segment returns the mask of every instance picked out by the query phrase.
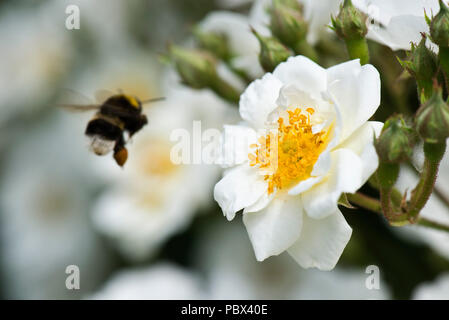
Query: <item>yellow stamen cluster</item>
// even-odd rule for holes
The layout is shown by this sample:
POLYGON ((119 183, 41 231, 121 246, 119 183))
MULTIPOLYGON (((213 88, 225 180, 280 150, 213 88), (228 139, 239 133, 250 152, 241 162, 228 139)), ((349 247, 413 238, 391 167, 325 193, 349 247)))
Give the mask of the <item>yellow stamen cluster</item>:
POLYGON ((258 143, 251 146, 253 148, 257 148, 254 154, 250 153, 249 156, 251 166, 257 166, 266 173, 264 178, 268 181, 268 193, 272 193, 275 188, 280 190, 293 184, 311 177, 313 167, 322 151, 325 149, 328 135, 330 130, 316 133, 312 133, 312 126, 310 118, 315 109, 307 108, 304 113, 299 107, 291 111, 288 111, 288 124, 284 123, 284 118, 279 118, 277 132, 271 132, 266 135, 259 138, 258 143))

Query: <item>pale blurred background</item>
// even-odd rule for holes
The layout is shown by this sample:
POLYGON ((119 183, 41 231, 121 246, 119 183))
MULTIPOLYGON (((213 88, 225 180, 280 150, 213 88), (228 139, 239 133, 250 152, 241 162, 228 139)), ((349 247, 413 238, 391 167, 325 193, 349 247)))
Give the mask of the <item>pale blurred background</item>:
POLYGON ((6 299, 78 299, 82 298, 189 299, 382 299, 415 297, 418 286, 434 281, 449 269, 449 238, 440 239, 412 232, 398 232, 386 226, 382 218, 361 210, 344 213, 354 230, 352 238, 336 269, 331 272, 303 270, 285 254, 258 264, 240 218, 228 223, 212 198, 213 185, 221 175, 217 167, 190 166, 176 167, 168 159, 170 130, 179 127, 190 129, 193 120, 200 120, 207 127, 220 129, 225 121, 237 121, 236 109, 207 91, 192 91, 171 80, 170 68, 160 63, 159 55, 165 52, 167 43, 186 43, 192 26, 214 10, 230 10, 247 13, 252 1, 232 0, 39 0, 2 0, 0 7, 0 297, 6 299), (94 100, 94 93, 99 89, 123 90, 145 99, 164 95, 168 99, 147 109, 150 125, 133 139, 129 161, 123 170, 116 166, 111 156, 98 157, 88 152, 88 142, 82 133, 91 114, 70 113, 54 107, 64 89, 76 91, 94 100), (79 5, 81 15, 81 30, 67 30, 65 7, 70 4, 79 5), (380 290, 368 290, 365 285, 368 265, 379 266, 381 278, 380 290), (80 271, 80 290, 68 290, 65 284, 68 265, 77 265, 80 271))

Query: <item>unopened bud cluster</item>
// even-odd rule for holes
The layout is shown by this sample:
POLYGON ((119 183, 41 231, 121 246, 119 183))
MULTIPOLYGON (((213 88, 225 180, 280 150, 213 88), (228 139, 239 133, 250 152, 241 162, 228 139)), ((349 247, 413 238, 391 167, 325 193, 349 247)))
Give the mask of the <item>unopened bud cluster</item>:
POLYGON ((449 136, 449 107, 447 102, 443 98, 441 88, 436 88, 432 96, 418 111, 415 119, 417 131, 425 143, 436 143, 434 144, 444 143, 449 136))
POLYGON ((200 89, 208 87, 211 82, 214 81, 217 76, 216 68, 217 62, 215 58, 206 51, 194 49, 188 49, 173 45, 169 46, 169 56, 182 80, 184 83, 193 88, 200 89))
POLYGON ((447 5, 441 0, 439 0, 440 10, 437 15, 433 17, 429 24, 432 41, 441 47, 449 47, 449 9, 447 5))
POLYGON ((291 48, 295 48, 300 41, 304 41, 307 35, 308 26, 303 16, 303 9, 301 4, 296 0, 274 0, 270 12, 270 28, 273 35, 275 37, 282 43, 291 48))
POLYGON ((271 72, 275 69, 277 65, 286 60, 292 55, 290 50, 281 43, 280 41, 273 37, 266 37, 261 35, 254 30, 252 30, 254 34, 258 39, 260 44, 260 48, 259 61, 261 65, 266 72, 271 72))
POLYGON ((416 140, 416 136, 415 132, 411 126, 409 126, 401 115, 396 115, 389 118, 385 123, 381 133, 375 144, 376 150, 381 161, 387 163, 398 163, 406 161, 412 156, 413 150, 416 140))
POLYGON ((344 39, 355 39, 364 38, 368 31, 367 22, 368 16, 362 12, 358 9, 352 4, 351 0, 345 0, 343 4, 340 7, 340 11, 336 18, 331 17, 332 27, 335 31, 337 35, 344 39))

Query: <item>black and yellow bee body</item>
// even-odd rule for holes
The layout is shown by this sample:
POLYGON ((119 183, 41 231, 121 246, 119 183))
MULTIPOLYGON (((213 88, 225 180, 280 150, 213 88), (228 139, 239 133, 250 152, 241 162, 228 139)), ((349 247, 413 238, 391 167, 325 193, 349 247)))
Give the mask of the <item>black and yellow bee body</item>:
MULTIPOLYGON (((139 99, 133 96, 120 93, 112 95, 101 104, 84 106, 78 105, 63 105, 66 107, 82 111, 96 109, 97 111, 94 117, 88 122, 85 133, 91 140, 90 148, 96 155, 105 155, 112 151, 115 161, 119 166, 123 166, 127 160, 128 156, 128 152, 126 146, 125 133, 129 138, 142 129, 148 122, 146 115, 142 113, 143 110, 142 103, 139 99)), ((160 100, 163 98, 158 98, 145 101, 144 103, 160 100)))
POLYGON ((113 149, 115 160, 119 166, 123 166, 127 159, 128 153, 125 144, 126 144, 124 135, 126 131, 130 137, 143 128, 148 122, 146 117, 142 112, 142 104, 137 98, 123 94, 118 94, 110 97, 102 104, 96 115, 88 124, 86 128, 85 134, 91 138, 91 150, 98 155, 103 155, 108 153, 113 149))

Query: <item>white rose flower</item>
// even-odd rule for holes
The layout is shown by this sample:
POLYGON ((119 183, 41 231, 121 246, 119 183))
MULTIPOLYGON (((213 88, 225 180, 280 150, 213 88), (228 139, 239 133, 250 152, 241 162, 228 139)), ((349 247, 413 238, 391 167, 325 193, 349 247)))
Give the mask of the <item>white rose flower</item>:
POLYGON ((421 39, 421 33, 428 33, 429 28, 425 20, 425 11, 429 17, 432 13, 437 14, 439 10, 438 0, 353 0, 353 4, 361 10, 369 15, 377 24, 370 26, 367 36, 367 38, 371 39, 387 46, 394 50, 411 50, 411 42, 418 43, 421 39))
POLYGON ((304 268, 315 267, 324 270, 330 270, 335 266, 351 235, 352 230, 337 207, 338 200, 343 192, 353 193, 361 187, 377 168, 378 160, 373 144, 374 138, 381 130, 382 123, 368 121, 380 104, 380 80, 378 71, 371 65, 361 66, 358 59, 325 69, 303 56, 296 56, 279 65, 275 70, 249 85, 240 100, 240 115, 246 121, 239 126, 225 126, 223 146, 223 165, 236 165, 225 172, 224 177, 215 185, 214 196, 228 219, 232 220, 237 212, 243 209, 243 219, 258 260, 263 260, 286 250, 304 268))
POLYGON ((250 29, 250 23, 247 16, 241 14, 224 11, 218 11, 210 13, 201 23, 200 27, 203 31, 224 34, 227 38, 231 52, 235 54, 235 56, 232 60, 233 67, 247 72, 250 77, 257 78, 263 75, 263 71, 259 63, 258 58, 260 47, 258 40, 252 33, 250 29))

